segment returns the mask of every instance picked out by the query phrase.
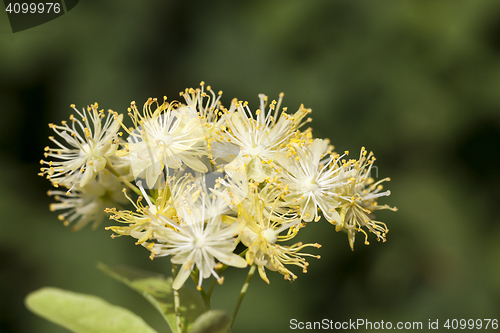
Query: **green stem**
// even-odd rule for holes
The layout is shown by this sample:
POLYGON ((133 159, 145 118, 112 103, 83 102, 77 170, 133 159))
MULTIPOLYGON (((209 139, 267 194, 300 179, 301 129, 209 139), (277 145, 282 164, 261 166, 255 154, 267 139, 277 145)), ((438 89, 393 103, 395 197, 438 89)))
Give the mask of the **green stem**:
MULTIPOLYGON (((174 299, 174 307, 176 318, 176 322, 178 333, 182 333, 182 326, 180 310, 180 298, 178 290, 173 289, 174 299)), ((172 264, 172 273, 174 281, 177 275, 177 265, 173 263, 172 264)))
POLYGON ((254 274, 256 269, 256 265, 252 265, 249 271, 245 282, 241 290, 240 295, 239 297, 233 313, 231 325, 232 326, 233 324, 239 309, 247 290, 250 282, 254 274))
MULTIPOLYGON (((138 195, 142 197, 143 195, 139 188, 134 185, 127 180, 126 178, 113 168, 111 164, 108 159, 106 166, 106 170, 107 169, 121 181, 126 185, 133 191, 138 195)), ((156 202, 155 198, 154 198, 150 196, 149 197, 153 204, 154 203, 156 202)))
POLYGON ((212 279, 212 282, 207 293, 207 296, 210 298, 213 291, 217 283, 217 280, 214 276, 212 279))
POLYGON ((134 185, 131 183, 123 176, 117 171, 113 168, 109 161, 108 161, 106 165, 106 169, 107 169, 114 175, 130 188, 132 190, 137 194, 140 196, 142 196, 142 194, 140 190, 134 185))
MULTIPOLYGON (((205 307, 207 311, 211 309, 210 299, 210 295, 207 294, 202 286, 198 287, 197 285, 197 288, 199 291, 204 303, 205 307)), ((191 277, 195 283, 196 284, 198 284, 199 278, 199 273, 198 269, 194 270, 193 270, 191 274, 191 277)))

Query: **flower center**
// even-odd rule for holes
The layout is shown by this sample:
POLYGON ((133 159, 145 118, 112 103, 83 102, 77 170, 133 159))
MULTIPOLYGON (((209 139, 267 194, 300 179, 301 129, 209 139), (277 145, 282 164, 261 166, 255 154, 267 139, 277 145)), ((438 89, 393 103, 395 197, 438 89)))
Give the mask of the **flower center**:
POLYGON ((194 247, 199 249, 203 247, 205 244, 205 237, 203 236, 200 236, 196 237, 193 243, 193 245, 194 247))
POLYGON ((276 242, 277 238, 276 232, 272 229, 268 229, 270 228, 263 230, 261 234, 264 239, 269 243, 273 244, 276 242))
POLYGON ((260 145, 255 146, 255 145, 248 149, 248 153, 253 156, 257 156, 263 152, 263 150, 260 145))
POLYGON ((93 155, 92 147, 87 143, 83 144, 82 143, 82 147, 80 152, 80 156, 84 155, 89 156, 93 155))
POLYGON ((315 179, 313 178, 309 179, 307 179, 304 184, 305 189, 307 189, 309 191, 313 191, 317 189, 318 187, 318 185, 315 179))
POLYGON ((172 144, 173 142, 174 141, 172 136, 167 134, 168 135, 162 135, 160 138, 156 139, 156 143, 160 145, 168 146, 172 144))

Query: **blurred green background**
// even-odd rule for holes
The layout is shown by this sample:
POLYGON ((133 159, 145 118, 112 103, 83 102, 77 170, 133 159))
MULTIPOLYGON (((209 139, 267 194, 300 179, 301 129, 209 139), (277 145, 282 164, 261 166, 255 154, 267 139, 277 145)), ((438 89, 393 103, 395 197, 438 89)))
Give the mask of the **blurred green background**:
MULTIPOLYGON (((28 292, 47 285, 93 294, 138 313, 160 333, 168 330, 161 317, 142 297, 96 270, 95 263, 124 264, 166 273, 171 269, 166 258, 149 261, 147 251, 125 238, 111 240, 106 230, 71 232, 47 208, 51 201, 45 194, 50 184, 37 174, 44 147, 49 144, 47 123, 69 118, 71 102, 81 107, 97 101, 102 108, 124 112, 133 99, 140 105, 149 97, 178 98, 178 91, 197 86, 201 80, 224 92, 222 103, 228 105, 234 96, 257 108, 259 92, 274 98, 285 91, 283 106, 295 111, 301 103, 312 109, 314 136, 330 138, 338 151, 350 150, 355 157, 362 145, 375 152, 379 178, 390 176, 391 196, 380 201, 400 208, 397 213, 381 211, 376 217, 389 225, 388 241, 365 246, 359 238, 352 253, 345 235, 323 221, 308 226, 299 236, 305 242, 321 242, 321 260, 311 260, 309 271, 290 284, 277 273, 269 274, 270 286, 255 277, 234 326, 234 332, 288 332, 290 318, 305 321, 364 319, 372 321, 420 321, 427 325, 428 320, 500 318, 500 221, 498 212, 500 175, 500 2, 496 0, 355 1, 351 0, 309 1, 105 1, 82 1, 69 13, 44 25, 12 34, 5 12, 0 13, 0 175, 0 332, 67 332, 25 310, 23 299, 28 292)), ((214 293, 214 306, 231 311, 245 277, 245 271, 227 270, 225 284, 214 293)))

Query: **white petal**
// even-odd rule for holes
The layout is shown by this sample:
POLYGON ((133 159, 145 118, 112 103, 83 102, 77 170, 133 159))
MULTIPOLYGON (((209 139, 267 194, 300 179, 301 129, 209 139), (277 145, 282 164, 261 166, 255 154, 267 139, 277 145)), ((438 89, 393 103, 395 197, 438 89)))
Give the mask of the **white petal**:
POLYGON ((258 271, 261 278, 268 284, 270 284, 270 283, 266 275, 265 270, 263 266, 258 266, 258 271))
POLYGON ((93 160, 93 169, 96 173, 104 169, 106 165, 107 162, 105 158, 101 156, 99 156, 93 160))
POLYGON ((273 159, 277 162, 288 171, 288 172, 293 173, 292 167, 293 168, 292 160, 285 155, 284 153, 278 152, 277 152, 274 157, 273 159))
POLYGON ((86 185, 92 180, 93 180, 96 174, 93 170, 93 168, 91 167, 86 167, 86 168, 82 177, 79 184, 80 187, 84 187, 86 185))
POLYGON ((340 225, 341 223, 341 219, 339 214, 336 209, 333 209, 333 212, 328 212, 328 214, 325 214, 330 222, 335 221, 337 225, 340 225))
POLYGON ((156 162, 157 163, 152 163, 146 170, 146 183, 148 188, 152 189, 156 183, 158 178, 158 177, 162 171, 161 166, 160 168, 160 163, 156 162))
POLYGON ((239 256, 233 253, 226 253, 212 247, 208 251, 213 255, 221 262, 229 266, 237 267, 239 268, 243 268, 247 266, 247 264, 246 260, 239 256))
POLYGON ((189 277, 193 267, 193 264, 190 259, 191 258, 193 253, 187 258, 187 259, 180 269, 174 281, 173 282, 172 287, 175 291, 176 290, 180 289, 188 278, 189 277))
POLYGON ((302 211, 302 219, 306 222, 311 222, 314 218, 316 214, 316 206, 313 201, 310 197, 302 211))
POLYGON ((196 171, 204 173, 206 173, 208 170, 205 164, 199 159, 187 154, 181 154, 180 157, 184 163, 185 163, 191 168, 196 171))
POLYGON ((249 128, 248 130, 243 123, 243 122, 242 118, 245 117, 241 115, 240 112, 235 112, 231 117, 231 119, 232 123, 237 131, 242 135, 243 135, 248 132, 249 128))
POLYGON ((328 144, 327 142, 321 139, 315 139, 312 144, 310 148, 311 152, 313 153, 314 159, 314 163, 319 163, 317 162, 321 159, 321 155, 327 150, 328 144))

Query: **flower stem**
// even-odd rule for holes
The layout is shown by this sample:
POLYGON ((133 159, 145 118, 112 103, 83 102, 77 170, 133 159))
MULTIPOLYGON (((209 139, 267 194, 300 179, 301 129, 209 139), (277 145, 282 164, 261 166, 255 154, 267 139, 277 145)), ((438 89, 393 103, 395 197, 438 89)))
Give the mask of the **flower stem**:
POLYGON ((140 196, 142 196, 142 194, 140 190, 134 185, 128 181, 128 180, 112 167, 111 163, 108 161, 106 164, 106 169, 107 169, 121 181, 137 194, 140 196))
POLYGON ((212 282, 207 293, 207 296, 210 298, 213 291, 217 283, 217 280, 214 276, 212 279, 212 282))
MULTIPOLYGON (((208 312, 211 308, 210 299, 210 294, 207 294, 203 288, 202 286, 198 287, 197 287, 203 300, 206 309, 208 312)), ((199 272, 197 268, 196 270, 193 270, 191 274, 191 277, 195 283, 198 283, 199 276, 199 272)))
POLYGON ((233 312, 232 320, 231 325, 232 326, 233 324, 239 309, 247 290, 250 282, 254 274, 256 269, 256 265, 252 265, 249 271, 245 282, 241 290, 237 303, 233 312))
MULTIPOLYGON (((176 318, 177 329, 178 333, 182 333, 182 325, 180 311, 180 298, 178 290, 173 289, 174 299, 174 307, 176 318)), ((174 281, 177 275, 177 265, 173 263, 172 264, 172 273, 174 281)))

